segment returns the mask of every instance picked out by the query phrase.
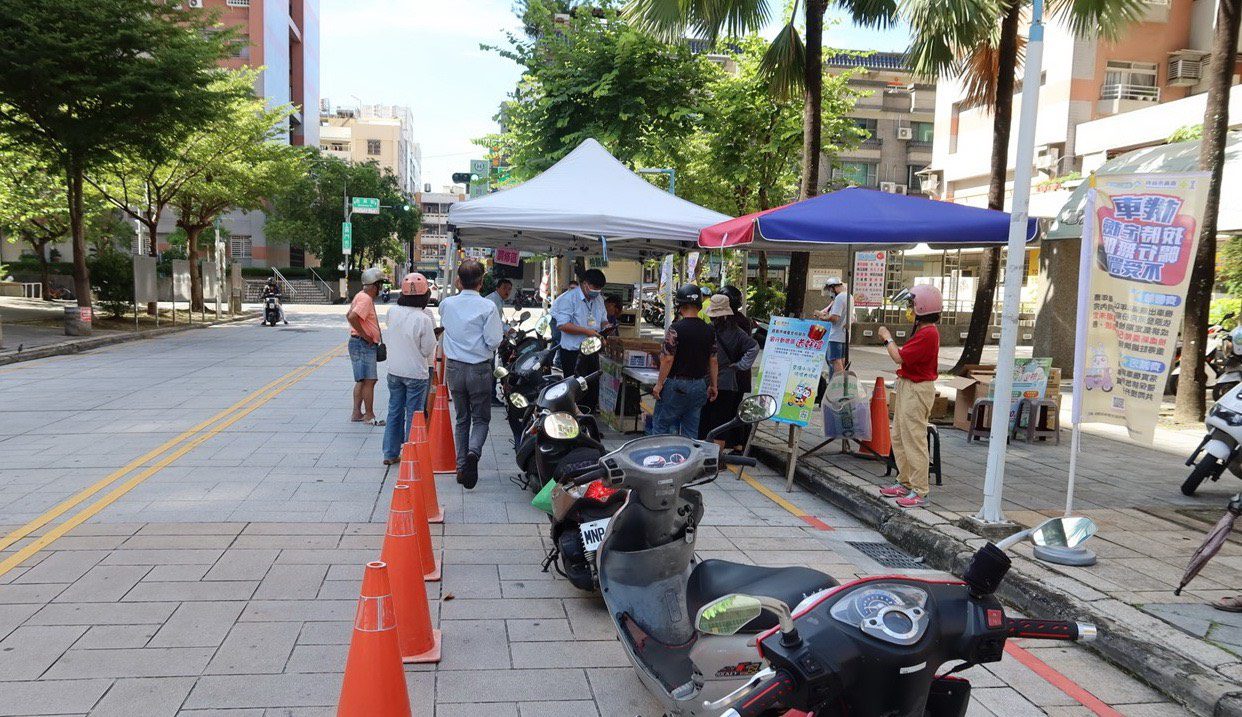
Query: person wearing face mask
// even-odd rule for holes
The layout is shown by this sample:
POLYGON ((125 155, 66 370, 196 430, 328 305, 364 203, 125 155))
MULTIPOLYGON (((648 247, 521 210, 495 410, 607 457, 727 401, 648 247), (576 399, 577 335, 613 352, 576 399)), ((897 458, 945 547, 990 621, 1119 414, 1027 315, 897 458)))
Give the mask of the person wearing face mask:
POLYGON ((890 357, 898 366, 896 392, 893 407, 892 446, 899 473, 897 484, 881 489, 882 496, 895 499, 898 507, 911 508, 924 506, 929 492, 929 455, 927 443, 927 424, 936 395, 935 382, 938 376, 940 337, 937 326, 943 306, 941 294, 934 286, 922 284, 905 289, 893 299, 893 304, 907 304, 907 315, 915 322, 910 338, 899 348, 895 343, 889 330, 882 326, 877 331, 890 357))
MULTIPOLYGON (((598 269, 590 269, 583 274, 579 287, 566 292, 556 299, 551 308, 551 312, 561 333, 559 347, 562 370, 565 376, 577 375, 586 376, 598 369, 598 355, 582 357, 579 350, 583 341, 589 337, 600 337, 607 320, 607 313, 602 294, 606 281, 604 273, 598 269)), ((597 393, 594 384, 582 404, 594 408, 597 393)))
POLYGON ((430 297, 430 288, 425 277, 418 273, 409 273, 402 279, 401 292, 396 305, 389 309, 386 319, 388 360, 387 386, 389 393, 388 413, 383 445, 384 465, 399 463, 400 449, 408 434, 414 412, 424 410, 428 391, 430 371, 434 364, 436 341, 434 320, 426 310, 430 297))

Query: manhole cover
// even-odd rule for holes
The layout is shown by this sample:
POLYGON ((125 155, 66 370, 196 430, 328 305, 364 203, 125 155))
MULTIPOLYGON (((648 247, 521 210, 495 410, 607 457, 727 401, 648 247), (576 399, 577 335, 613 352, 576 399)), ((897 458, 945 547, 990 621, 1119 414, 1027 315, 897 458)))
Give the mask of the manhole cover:
POLYGON ((885 567, 897 569, 926 569, 922 559, 914 557, 886 543, 880 542, 860 542, 846 541, 848 544, 885 567))

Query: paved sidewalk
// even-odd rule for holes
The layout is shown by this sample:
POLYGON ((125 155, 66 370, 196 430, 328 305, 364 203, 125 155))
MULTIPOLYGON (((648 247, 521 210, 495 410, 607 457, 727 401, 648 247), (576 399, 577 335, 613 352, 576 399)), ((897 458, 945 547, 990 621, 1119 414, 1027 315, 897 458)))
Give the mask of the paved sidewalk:
MULTIPOLYGON (((1213 610, 1204 603, 1242 592, 1242 534, 1234 536, 1180 597, 1172 595, 1193 552, 1223 513, 1226 501, 1240 486, 1231 475, 1203 486, 1195 497, 1184 497, 1178 488, 1188 471, 1179 445, 1150 448, 1092 435, 1084 435, 1075 503, 1075 513, 1093 518, 1101 530, 1088 546, 1100 556, 1099 564, 1086 568, 1044 565, 1048 575, 1065 577, 1080 587, 1086 601, 1116 600, 1159 620, 1150 624, 1175 628, 1193 639, 1185 642, 1195 659, 1236 683, 1242 678, 1242 616, 1213 610)), ((1013 442, 1009 445, 1004 492, 1004 512, 1010 520, 1027 527, 1064 512, 1070 440, 1066 430, 1061 444, 1013 442)), ((967 443, 963 432, 940 426, 944 486, 932 486, 926 521, 955 538, 973 527, 967 520, 981 509, 988 442, 967 443)), ((829 480, 860 487, 868 502, 880 511, 892 505, 878 496, 878 488, 895 480, 885 476, 883 463, 840 453, 835 443, 804 459, 801 465, 829 480)), ((1149 630, 1150 648, 1158 651, 1170 633, 1149 630)), ((822 440, 812 428, 802 440, 804 451, 822 440)), ((768 429, 764 433, 773 442, 786 434, 768 429)))
MULTIPOLYGON (((348 363, 338 352, 345 328, 340 307, 293 315, 289 329, 231 326, 169 337, 156 357, 137 343, 28 365, 0 377, 0 535, 127 466, 147 478, 0 577, 0 715, 190 715, 299 717, 334 714, 363 565, 378 554, 394 472, 379 465, 382 430, 347 422, 348 363), (227 427, 177 443, 191 448, 171 462, 141 456, 239 402, 227 427)), ((432 533, 443 558, 444 583, 428 585, 434 619, 444 634, 444 661, 406 671, 416 716, 587 717, 661 717, 618 646, 601 602, 538 567, 547 550, 546 518, 507 477, 517 471, 498 410, 476 490, 465 492, 448 476, 437 480, 447 522, 432 533)), ((772 565, 809 565, 839 578, 891 572, 849 543, 885 541, 879 534, 807 492, 793 493, 784 507, 745 482, 726 474, 704 491, 707 512, 700 534, 701 555, 772 565), (832 530, 818 529, 800 516, 809 514, 832 530)), ((1157 717, 1186 714, 1181 707, 1080 647, 1027 643, 1032 655, 1124 716, 1157 717)), ((976 687, 971 716, 1090 715, 1091 709, 1009 656, 997 665, 970 671, 976 687)), ((100 498, 95 495, 0 553, 0 563, 100 498)), ((756 480, 769 491, 779 492, 779 477, 764 469, 756 480)))

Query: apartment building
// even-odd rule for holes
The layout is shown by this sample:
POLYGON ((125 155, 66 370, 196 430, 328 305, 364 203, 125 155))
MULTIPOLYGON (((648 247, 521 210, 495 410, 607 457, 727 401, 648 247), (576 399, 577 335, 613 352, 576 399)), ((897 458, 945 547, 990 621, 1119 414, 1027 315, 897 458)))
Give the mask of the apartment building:
POLYGON ((319 146, 322 151, 350 162, 374 162, 391 171, 398 179, 403 193, 410 196, 418 192, 421 181, 421 147, 414 141, 413 118, 410 109, 404 106, 371 104, 353 108, 338 108, 334 113, 326 98, 322 103, 319 146))
POLYGON ((415 201, 422 213, 422 223, 415 242, 416 252, 414 259, 416 270, 429 275, 442 276, 446 269, 449 249, 451 242, 448 225, 448 211, 454 203, 466 200, 466 195, 461 187, 445 187, 439 192, 420 192, 415 194, 415 201))
MULTIPOLYGON (((1117 42, 1075 36, 1065 23, 1052 16, 1047 25, 1036 134, 1036 185, 1047 185, 1049 180, 1089 172, 1114 155, 1143 146, 1163 143, 1176 128, 1202 122, 1215 9, 1213 0, 1148 0, 1144 17, 1117 42)), ((986 109, 965 102, 961 82, 948 78, 939 83, 935 119, 936 129, 930 178, 933 193, 950 201, 986 206, 991 154, 992 116, 986 109)), ((1038 191, 1032 198, 1032 216, 1051 217, 1060 207, 1062 196, 1038 191)), ((1008 158, 1013 167, 1017 138, 1016 121, 1008 158)), ((1021 107, 1020 86, 1014 95, 1014 117, 1018 117, 1021 107)))
POLYGON ((917 81, 906 64, 902 53, 886 52, 842 52, 828 56, 825 63, 829 74, 853 73, 848 86, 862 93, 851 115, 854 122, 866 135, 858 147, 842 152, 830 162, 824 158, 820 173, 825 186, 857 185, 899 193, 922 194, 920 173, 931 164, 937 89, 934 84, 917 81))

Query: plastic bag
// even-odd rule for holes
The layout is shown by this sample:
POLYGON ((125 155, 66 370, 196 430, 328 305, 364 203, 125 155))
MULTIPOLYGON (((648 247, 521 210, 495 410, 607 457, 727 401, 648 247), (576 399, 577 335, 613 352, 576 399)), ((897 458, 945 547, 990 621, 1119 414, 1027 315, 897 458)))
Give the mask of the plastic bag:
POLYGON ((532 506, 550 515, 553 513, 552 498, 552 491, 556 484, 556 480, 549 480, 530 502, 532 506))
POLYGON ((871 421, 870 398, 863 389, 856 375, 852 372, 846 371, 836 375, 828 382, 822 402, 824 433, 825 438, 843 438, 861 441, 871 440, 871 421))

